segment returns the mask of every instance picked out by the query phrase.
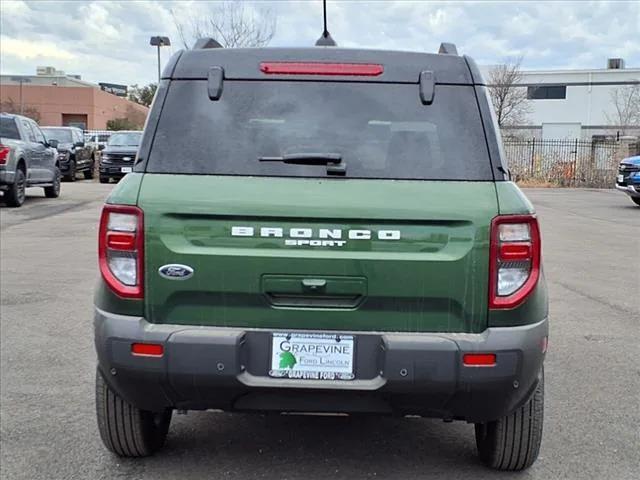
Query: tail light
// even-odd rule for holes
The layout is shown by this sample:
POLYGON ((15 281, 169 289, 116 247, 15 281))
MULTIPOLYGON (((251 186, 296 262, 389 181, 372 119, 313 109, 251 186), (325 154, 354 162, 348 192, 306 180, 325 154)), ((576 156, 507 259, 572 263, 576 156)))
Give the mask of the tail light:
POLYGON ((139 299, 143 298, 143 284, 144 236, 143 213, 137 206, 105 205, 102 212, 99 231, 99 264, 101 275, 111 290, 118 295, 125 298, 139 299))
POLYGON ((6 146, 0 144, 0 165, 4 165, 7 163, 10 151, 10 147, 6 146))
POLYGON ((490 235, 490 261, 489 308, 496 309, 504 309, 513 308, 521 304, 533 290, 538 282, 540 271, 541 243, 539 228, 537 218, 533 215, 516 215, 512 216, 500 216, 493 218, 490 235))

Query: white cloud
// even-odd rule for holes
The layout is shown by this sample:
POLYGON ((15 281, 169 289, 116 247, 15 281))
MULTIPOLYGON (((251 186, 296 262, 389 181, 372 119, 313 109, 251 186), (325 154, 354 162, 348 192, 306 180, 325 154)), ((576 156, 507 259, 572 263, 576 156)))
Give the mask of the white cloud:
POLYGON ((20 39, 0 36, 0 53, 1 57, 10 56, 25 60, 29 60, 34 59, 39 61, 52 59, 55 60, 72 60, 77 57, 73 53, 50 44, 46 42, 20 39))
MULTIPOLYGON (((625 58, 629 67, 640 67, 640 43, 637 39, 640 22, 640 2, 438 2, 416 1, 330 1, 328 5, 329 30, 340 46, 409 50, 436 51, 441 40, 456 42, 461 52, 473 56, 479 63, 494 64, 508 57, 524 56, 523 68, 583 68, 604 67, 606 58, 616 56, 625 58)), ((162 49, 163 62, 182 46, 171 15, 172 9, 178 17, 193 14, 205 16, 215 8, 215 3, 200 1, 46 1, 1 1, 1 67, 3 73, 25 74, 34 73, 36 65, 49 64, 92 81, 111 81, 115 83, 146 83, 156 80, 156 52, 148 43, 151 35, 168 35, 174 43, 172 47, 162 49)), ((247 3, 247 7, 256 11, 268 7, 277 17, 277 31, 272 46, 311 46, 320 35, 322 28, 322 9, 320 0, 256 1, 247 3)))

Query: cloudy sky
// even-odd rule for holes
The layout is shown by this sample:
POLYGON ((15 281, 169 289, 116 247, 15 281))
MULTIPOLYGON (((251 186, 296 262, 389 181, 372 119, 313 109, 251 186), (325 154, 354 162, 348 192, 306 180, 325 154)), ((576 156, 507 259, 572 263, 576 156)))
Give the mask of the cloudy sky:
MULTIPOLYGON (((523 66, 527 69, 604 67, 608 57, 624 57, 628 67, 640 67, 640 2, 584 1, 551 2, 537 1, 513 2, 501 1, 485 2, 371 1, 335 1, 328 2, 329 30, 340 46, 435 51, 442 40, 457 43, 459 51, 471 55, 481 64, 494 64, 511 57, 524 57, 523 66)), ((0 71, 4 74, 33 74, 37 65, 50 65, 70 73, 79 73, 85 80, 130 84, 145 84, 156 79, 156 51, 148 45, 150 35, 168 35, 175 45, 162 50, 163 62, 181 47, 173 18, 183 19, 195 15, 204 18, 216 10, 216 2, 192 1, 20 1, 0 0, 0 71)), ((321 33, 322 13, 320 0, 288 1, 246 1, 246 7, 259 13, 267 8, 278 21, 272 46, 311 46, 321 33)))

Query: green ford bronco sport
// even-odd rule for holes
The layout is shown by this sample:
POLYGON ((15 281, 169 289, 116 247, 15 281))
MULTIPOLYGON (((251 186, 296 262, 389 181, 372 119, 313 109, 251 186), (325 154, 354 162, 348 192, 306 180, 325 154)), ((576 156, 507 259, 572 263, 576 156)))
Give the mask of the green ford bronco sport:
POLYGON ((540 231, 533 207, 509 177, 487 89, 475 63, 445 43, 438 54, 328 48, 268 49, 197 48, 175 54, 165 69, 144 132, 135 167, 112 192, 104 206, 99 229, 99 282, 95 297, 95 341, 98 357, 96 396, 99 431, 107 448, 121 456, 147 456, 164 445, 173 410, 221 409, 226 411, 356 413, 414 415, 475 423, 478 454, 484 463, 499 470, 521 470, 531 465, 538 455, 543 423, 543 368, 548 336, 547 291, 542 271, 540 231))

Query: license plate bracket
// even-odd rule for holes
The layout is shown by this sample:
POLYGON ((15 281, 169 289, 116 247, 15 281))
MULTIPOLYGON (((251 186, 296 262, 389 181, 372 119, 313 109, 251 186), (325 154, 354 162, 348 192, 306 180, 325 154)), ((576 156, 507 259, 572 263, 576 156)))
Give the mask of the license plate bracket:
POLYGON ((339 380, 348 381, 355 379, 354 370, 355 337, 351 335, 315 333, 299 333, 273 332, 272 337, 272 344, 269 373, 270 377, 306 380, 339 380))

